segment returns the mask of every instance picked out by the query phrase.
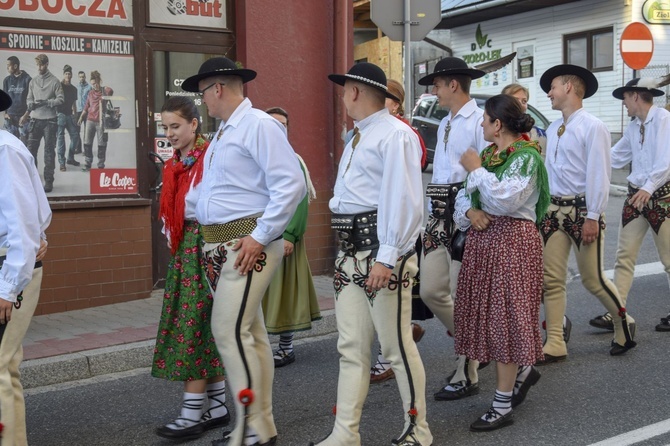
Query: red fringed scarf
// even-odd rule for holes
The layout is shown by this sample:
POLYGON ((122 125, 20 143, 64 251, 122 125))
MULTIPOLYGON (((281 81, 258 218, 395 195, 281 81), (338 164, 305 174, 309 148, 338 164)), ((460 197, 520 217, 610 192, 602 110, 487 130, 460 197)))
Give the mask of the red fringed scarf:
POLYGON ((201 135, 197 135, 194 146, 182 161, 179 150, 175 150, 173 157, 165 165, 163 176, 163 185, 161 195, 159 215, 163 221, 170 240, 171 254, 175 254, 183 238, 183 233, 185 214, 185 197, 193 181, 194 186, 201 182, 203 171, 202 155, 206 152, 209 142, 203 139, 201 135))

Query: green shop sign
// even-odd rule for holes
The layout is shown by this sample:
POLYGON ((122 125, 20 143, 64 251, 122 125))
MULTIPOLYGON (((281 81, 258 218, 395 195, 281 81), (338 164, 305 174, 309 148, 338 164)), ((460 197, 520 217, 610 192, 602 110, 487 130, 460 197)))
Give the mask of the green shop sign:
POLYGON ((463 60, 468 64, 488 62, 502 58, 501 57, 502 49, 492 49, 492 41, 488 39, 488 35, 484 35, 481 30, 481 25, 478 25, 476 31, 475 38, 476 42, 471 43, 471 49, 472 53, 463 55, 463 60))
POLYGON ((667 25, 670 24, 670 0, 646 0, 642 7, 642 14, 645 21, 651 24, 663 24, 667 25))

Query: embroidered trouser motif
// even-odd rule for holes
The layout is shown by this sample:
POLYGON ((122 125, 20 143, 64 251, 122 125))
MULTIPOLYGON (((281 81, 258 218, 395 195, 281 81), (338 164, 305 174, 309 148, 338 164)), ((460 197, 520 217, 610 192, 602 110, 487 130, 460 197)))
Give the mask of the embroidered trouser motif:
POLYGON ((251 272, 243 277, 233 266, 238 253, 231 250, 240 239, 236 239, 225 243, 205 243, 203 250, 207 260, 208 278, 214 296, 211 324, 217 348, 226 367, 228 387, 235 401, 236 423, 235 428, 231 435, 230 445, 242 445, 246 426, 253 428, 263 443, 278 434, 273 420, 272 399, 272 386, 274 374, 274 362, 261 308, 261 301, 276 269, 280 264, 283 254, 283 240, 279 239, 268 244, 251 272), (244 406, 239 398, 240 392, 246 389, 251 389, 254 399, 250 405, 244 406))
POLYGON ((619 291, 624 307, 633 281, 636 261, 644 238, 649 228, 652 228, 652 236, 660 259, 668 276, 670 284, 670 221, 670 194, 659 198, 652 197, 644 208, 640 211, 631 206, 629 201, 632 196, 630 191, 622 209, 622 224, 619 231, 618 245, 614 270, 614 283, 619 291))
MULTIPOLYGON (((402 436, 411 433, 419 440, 421 445, 432 445, 432 437, 426 421, 425 371, 411 333, 411 278, 417 273, 417 255, 413 254, 397 262, 389 287, 377 291, 373 303, 362 287, 350 284, 341 288, 335 307, 338 330, 338 350, 341 356, 339 374, 335 425, 329 437, 318 445, 322 446, 361 445, 359 428, 363 405, 368 392, 370 380, 371 348, 376 330, 382 349, 382 353, 390 362, 394 371, 402 400, 405 419, 402 436)), ((350 277, 357 273, 353 261, 341 261, 344 254, 340 251, 337 262, 343 273, 350 277)), ((366 252, 359 252, 356 256, 365 256, 366 252)))
POLYGON ((567 355, 567 347, 563 338, 563 318, 566 306, 566 293, 567 267, 570 251, 573 247, 583 285, 591 293, 597 297, 614 319, 615 333, 614 340, 622 346, 630 337, 627 325, 623 324, 619 312, 623 306, 616 287, 604 274, 603 268, 604 234, 605 223, 603 215, 600 219, 600 231, 595 241, 589 245, 582 244, 582 228, 587 210, 571 206, 560 207, 551 203, 542 223, 541 230, 545 243, 543 259, 544 263, 544 299, 547 339, 542 352, 555 356, 567 355))

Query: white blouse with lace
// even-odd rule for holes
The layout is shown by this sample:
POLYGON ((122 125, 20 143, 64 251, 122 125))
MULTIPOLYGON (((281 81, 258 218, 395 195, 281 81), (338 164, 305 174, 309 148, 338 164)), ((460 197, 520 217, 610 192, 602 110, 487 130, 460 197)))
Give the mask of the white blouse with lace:
POLYGON ((480 191, 480 201, 482 210, 494 216, 505 216, 536 221, 536 214, 535 209, 539 196, 539 190, 535 187, 537 178, 533 175, 529 176, 522 174, 521 170, 524 164, 528 164, 526 172, 535 172, 534 165, 537 159, 529 154, 520 154, 505 171, 500 180, 492 173, 481 167, 473 171, 468 175, 466 188, 460 190, 456 199, 454 219, 459 228, 464 230, 470 227, 471 223, 465 214, 472 206, 469 194, 476 190, 480 191))

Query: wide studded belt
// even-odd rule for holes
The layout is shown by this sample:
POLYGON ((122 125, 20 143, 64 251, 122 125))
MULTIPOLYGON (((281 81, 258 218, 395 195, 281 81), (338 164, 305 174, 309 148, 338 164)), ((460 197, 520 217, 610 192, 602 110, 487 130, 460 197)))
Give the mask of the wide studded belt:
POLYGON ((201 227, 203 238, 206 243, 224 243, 234 239, 240 238, 251 234, 257 225, 257 217, 244 217, 224 224, 202 225, 201 227))
POLYGON ((332 214, 331 219, 331 227, 337 231, 338 235, 340 249, 346 253, 353 255, 358 251, 369 250, 375 250, 379 248, 379 241, 377 237, 377 212, 369 212, 358 214, 332 214))
POLYGON ((447 184, 438 184, 432 183, 428 184, 425 195, 431 199, 431 213, 434 218, 439 219, 451 219, 453 215, 455 202, 458 192, 463 186, 463 182, 447 184))
POLYGON ((585 194, 580 194, 572 196, 551 196, 551 203, 558 206, 564 207, 568 206, 573 207, 586 207, 585 194))
MULTIPOLYGON (((666 196, 670 194, 670 180, 660 187, 652 194, 651 199, 657 200, 666 196)), ((637 193, 640 189, 636 187, 629 183, 628 186, 628 196, 630 197, 637 193)))

